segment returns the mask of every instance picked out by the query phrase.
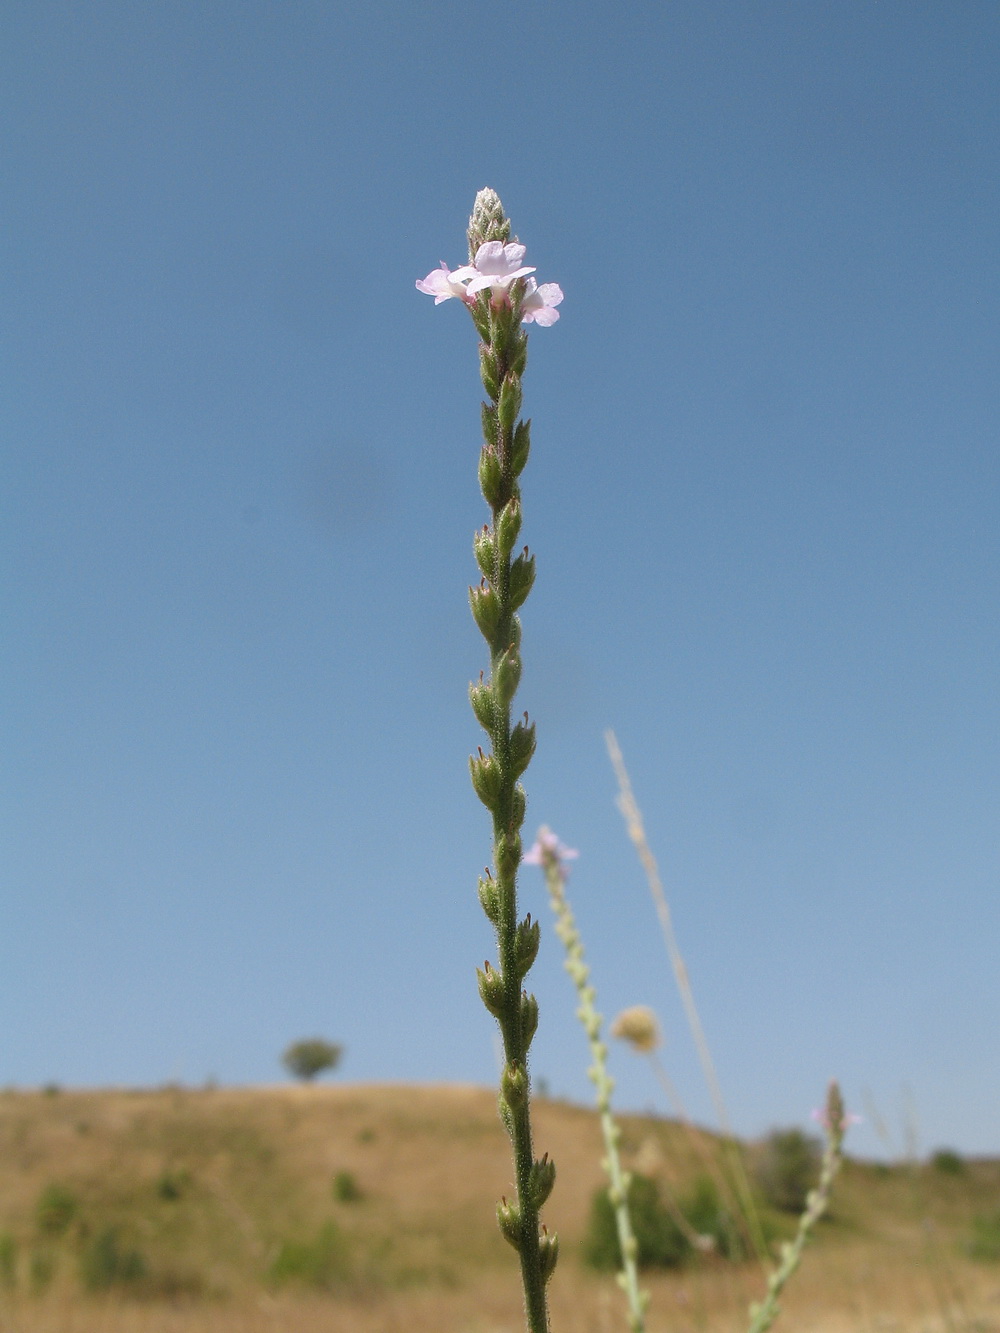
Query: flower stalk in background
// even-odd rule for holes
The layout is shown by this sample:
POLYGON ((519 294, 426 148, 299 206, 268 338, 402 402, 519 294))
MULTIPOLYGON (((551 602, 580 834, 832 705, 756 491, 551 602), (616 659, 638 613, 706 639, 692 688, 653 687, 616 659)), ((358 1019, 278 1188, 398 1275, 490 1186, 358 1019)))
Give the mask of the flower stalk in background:
POLYGON ((614 1085, 606 1066, 607 1048, 601 1036, 602 1017, 595 1008, 596 991, 589 983, 589 969, 584 960, 584 949, 565 890, 568 873, 565 862, 577 856, 577 852, 563 845, 549 829, 543 826, 534 845, 523 859, 525 864, 538 864, 544 873, 552 909, 556 919, 556 932, 565 947, 567 958, 564 965, 575 986, 579 1001, 577 1014, 586 1032, 593 1062, 588 1074, 595 1087, 606 1156, 602 1162, 610 1182, 608 1194, 614 1210, 622 1265, 619 1282, 625 1292, 631 1333, 644 1333, 648 1294, 639 1289, 636 1257, 638 1250, 632 1227, 628 1204, 629 1175, 622 1170, 618 1149, 621 1132, 611 1112, 610 1100, 614 1085))
POLYGON ((521 627, 517 612, 530 593, 536 567, 527 547, 514 557, 522 522, 519 478, 528 460, 531 423, 520 417, 528 341, 521 323, 554 324, 563 292, 553 284, 536 287, 498 195, 488 188, 477 194, 468 232, 470 265, 451 271, 444 265, 415 284, 438 303, 456 297, 468 308, 480 338, 480 372, 488 400, 482 407, 483 446, 479 457, 479 482, 492 518, 474 537, 474 552, 482 581, 469 592, 472 614, 490 650, 490 673, 469 688, 472 710, 488 737, 490 749, 470 758, 472 785, 493 819, 493 866, 479 882, 480 902, 496 933, 498 964, 478 971, 480 998, 499 1024, 504 1049, 498 1111, 512 1143, 516 1189, 514 1200, 502 1199, 496 1211, 501 1232, 519 1255, 529 1333, 548 1333, 546 1286, 558 1259, 558 1239, 540 1225, 540 1211, 554 1184, 555 1166, 548 1156, 533 1157, 528 1052, 538 1021, 538 1003, 522 986, 539 949, 540 931, 529 915, 519 920, 516 889, 526 797, 520 780, 535 750, 535 729, 526 715, 512 727, 511 712, 521 673, 521 627))
POLYGON ((681 955, 656 861, 646 837, 642 815, 634 794, 621 750, 613 730, 605 731, 605 741, 620 788, 617 802, 647 878, 678 990, 722 1133, 733 1187, 746 1221, 751 1242, 762 1267, 767 1265, 768 1250, 738 1145, 730 1121, 694 997, 687 968, 681 955))
POLYGON ((838 1084, 833 1080, 829 1086, 826 1103, 822 1112, 814 1113, 824 1129, 826 1145, 822 1161, 820 1179, 816 1189, 810 1192, 793 1241, 784 1243, 781 1248, 781 1262, 769 1278, 764 1302, 750 1306, 750 1321, 748 1333, 766 1333, 780 1313, 779 1298, 785 1285, 800 1264, 805 1244, 813 1228, 828 1206, 834 1179, 842 1163, 842 1144, 847 1127, 859 1118, 846 1113, 838 1084))

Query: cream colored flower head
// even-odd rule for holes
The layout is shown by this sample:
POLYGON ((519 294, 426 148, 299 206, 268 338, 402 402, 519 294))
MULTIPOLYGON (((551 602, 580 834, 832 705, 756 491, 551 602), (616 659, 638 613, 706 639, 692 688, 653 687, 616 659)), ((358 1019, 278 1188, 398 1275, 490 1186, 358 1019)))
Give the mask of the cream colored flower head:
POLYGON ((660 1034, 655 1013, 650 1007, 640 1005, 630 1007, 622 1011, 614 1020, 610 1029, 612 1036, 629 1043, 637 1052, 648 1053, 656 1049, 660 1042, 660 1034))

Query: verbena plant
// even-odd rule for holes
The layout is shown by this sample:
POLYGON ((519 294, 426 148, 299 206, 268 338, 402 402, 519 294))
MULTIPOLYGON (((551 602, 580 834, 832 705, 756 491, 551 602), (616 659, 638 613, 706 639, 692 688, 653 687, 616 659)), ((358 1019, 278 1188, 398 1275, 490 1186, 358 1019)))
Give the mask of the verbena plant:
POLYGON ((539 923, 518 916, 516 880, 523 853, 520 834, 527 799, 519 781, 535 749, 535 729, 526 716, 512 726, 512 704, 521 678, 521 629, 517 612, 531 591, 536 567, 527 547, 515 557, 522 520, 519 479, 529 458, 530 422, 520 417, 527 344, 524 323, 555 324, 563 294, 556 284, 537 285, 496 192, 486 188, 477 194, 468 230, 469 263, 453 271, 444 264, 415 285, 439 304, 454 297, 468 309, 480 339, 480 373, 488 400, 482 407, 483 444, 479 459, 479 482, 492 519, 475 535, 474 552, 482 580, 469 591, 472 614, 490 650, 489 676, 470 687, 472 709, 487 735, 490 748, 469 760, 474 789, 493 818, 493 868, 479 882, 480 902, 496 933, 498 964, 486 963, 478 975, 481 998, 500 1026, 504 1057, 498 1108, 512 1144, 516 1187, 515 1200, 501 1199, 497 1211, 500 1230, 519 1255, 529 1333, 547 1333, 546 1284, 556 1265, 559 1242, 540 1225, 540 1211, 554 1184, 555 1166, 547 1156, 533 1157, 528 1052, 538 1021, 537 1001, 522 986, 539 948, 539 923))
MULTIPOLYGON (((564 293, 555 283, 538 285, 496 193, 485 188, 478 192, 468 228, 469 263, 452 271, 443 263, 415 285, 439 304, 454 298, 466 306, 479 337, 480 374, 488 400, 482 404, 483 443, 479 457, 479 482, 492 519, 475 534, 473 548, 481 579, 469 592, 472 615, 489 649, 489 674, 470 686, 471 707, 490 745, 469 760, 473 787, 493 819, 493 867, 479 880, 479 899, 496 935, 497 962, 478 971, 480 998, 499 1024, 503 1048, 498 1110, 512 1144, 516 1194, 496 1206, 500 1232, 519 1254, 528 1333, 548 1333, 546 1286, 557 1264, 558 1240, 540 1223, 540 1212, 554 1185, 555 1166, 548 1156, 533 1156, 528 1053, 538 1022, 538 1002, 522 986, 540 948, 539 924, 517 913, 517 872, 524 859, 521 836, 527 800, 520 780, 535 751, 535 729, 527 716, 512 724, 512 705, 521 679, 521 627, 517 613, 532 589, 536 565, 526 546, 515 556, 522 524, 520 480, 530 453, 530 421, 521 418, 523 376, 527 358, 526 324, 554 325, 564 293)), ((618 1132, 610 1113, 611 1082, 604 1063, 606 1052, 578 932, 565 895, 562 859, 569 854, 547 830, 528 858, 543 866, 590 1044, 609 1171, 631 1328, 642 1333, 644 1304, 636 1279, 636 1245, 628 1215, 628 1182, 617 1155, 618 1132)), ((672 930, 666 903, 625 774, 621 805, 650 879, 674 968, 731 1155, 737 1191, 742 1197, 760 1256, 767 1252, 672 930)), ((847 1121, 836 1085, 832 1085, 824 1118, 828 1138, 819 1188, 810 1194, 795 1241, 784 1248, 763 1302, 751 1310, 751 1333, 764 1333, 777 1314, 778 1296, 799 1262, 805 1240, 827 1202, 847 1121)))

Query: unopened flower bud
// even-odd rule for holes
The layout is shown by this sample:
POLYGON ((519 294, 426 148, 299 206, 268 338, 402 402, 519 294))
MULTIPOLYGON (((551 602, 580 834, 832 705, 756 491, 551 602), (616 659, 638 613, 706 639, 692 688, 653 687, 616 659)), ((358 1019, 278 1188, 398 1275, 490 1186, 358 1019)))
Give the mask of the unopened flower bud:
POLYGON ((494 558, 495 546, 494 535, 487 524, 474 535, 474 552, 477 563, 484 577, 491 580, 494 576, 494 558))
POLYGON ((535 576, 535 558, 527 553, 529 548, 525 547, 523 553, 516 558, 511 567, 509 582, 509 594, 512 607, 516 609, 522 605, 531 591, 535 576))
POLYGON ((479 992, 485 1006, 491 1014, 498 1018, 503 1009, 504 995, 504 984, 502 975, 492 968, 490 964, 486 962, 483 969, 477 969, 477 977, 479 992))
POLYGON ((484 755, 480 748, 478 756, 470 756, 470 774, 474 789, 482 802, 489 810, 494 811, 500 799, 502 787, 502 774, 493 754, 484 755))
POLYGON ((556 1171, 554 1162, 550 1161, 546 1153, 541 1160, 534 1161, 530 1170, 528 1186, 535 1208, 540 1209, 544 1204, 551 1193, 555 1180, 556 1171))
POLYGON ((526 725, 520 722, 514 727, 510 737, 509 754, 510 765, 515 776, 520 776, 526 769, 534 752, 536 744, 535 725, 531 723, 526 725))
POLYGON ((480 877, 478 883, 479 900, 486 916, 495 926, 499 920, 500 914, 500 903, 497 882, 491 878, 485 878, 480 877))
POLYGON ((513 550, 520 532, 522 519, 521 508, 519 501, 515 495, 504 507, 498 517, 496 527, 497 542, 502 556, 507 559, 513 550))
POLYGON ((538 1006, 536 998, 532 995, 522 992, 520 1004, 520 1010, 523 1044, 526 1051, 534 1036, 538 1025, 538 1006))
POLYGON ((530 914, 523 920, 517 924, 515 936, 515 955, 514 962, 519 981, 523 978, 530 969, 536 959, 540 943, 540 926, 538 922, 532 920, 530 914))
POLYGON ((511 454, 511 467, 515 476, 519 476, 527 462, 530 450, 530 420, 519 422, 515 429, 511 454))
POLYGON ((494 590, 484 582, 477 588, 470 587, 469 592, 470 605, 474 619, 487 642, 491 644, 496 634, 500 618, 501 606, 499 598, 494 590))
POLYGON ((514 1111, 520 1109, 527 1100, 528 1092, 528 1078, 524 1067, 513 1062, 504 1068, 501 1078, 500 1088, 502 1097, 514 1111))
MULTIPOLYGON (((525 374, 527 355, 527 335, 520 329, 515 336, 515 340, 509 363, 511 373, 519 379, 525 374)), ((521 312, 517 311, 515 316, 519 316, 521 312)))
POLYGON ((549 1234, 544 1226, 539 1237, 539 1254, 541 1273, 543 1282, 547 1283, 551 1277, 556 1267, 559 1251, 559 1243, 557 1234, 549 1234))
POLYGON ((501 878, 506 879, 513 876, 516 872, 521 859, 521 840, 519 834, 514 831, 509 831, 497 839, 495 845, 495 855, 497 872, 501 878))
POLYGON ((499 393, 499 384, 496 354, 490 345, 484 343, 480 348, 480 364, 482 383, 489 397, 495 401, 499 393))
POLYGON ((506 437, 512 431, 522 404, 522 391, 519 380, 513 376, 508 374, 500 385, 497 410, 497 415, 501 429, 506 437))
POLYGON ((481 682, 477 684, 470 684, 469 689, 470 703, 477 720, 487 732, 491 732, 494 724, 494 701, 492 688, 481 682))
POLYGON ((468 233, 469 253, 469 262, 473 263, 480 246, 489 241, 499 241, 505 245, 510 239, 511 224, 505 214, 501 200, 494 190, 487 187, 478 191, 469 221, 468 233))
POLYGON ((513 795, 511 823, 514 830, 519 830, 525 820, 526 806, 526 794, 524 788, 520 783, 516 783, 513 795))
POLYGON ((520 682, 522 663, 520 655, 516 649, 511 648, 498 660, 494 673, 492 684, 496 694, 497 702, 504 708, 508 707, 515 695, 520 682))
POLYGON ((503 479, 500 461, 492 443, 482 449, 479 464, 479 481, 483 495, 489 505, 495 508, 499 502, 502 490, 503 479))
POLYGON ((491 446, 495 445, 498 433, 498 413, 496 408, 487 403, 481 403, 481 417, 484 440, 491 446))
POLYGON ((497 1206, 497 1219, 499 1228, 504 1238, 516 1249, 520 1250, 521 1240, 521 1218, 520 1211, 516 1204, 510 1203, 504 1197, 497 1206))

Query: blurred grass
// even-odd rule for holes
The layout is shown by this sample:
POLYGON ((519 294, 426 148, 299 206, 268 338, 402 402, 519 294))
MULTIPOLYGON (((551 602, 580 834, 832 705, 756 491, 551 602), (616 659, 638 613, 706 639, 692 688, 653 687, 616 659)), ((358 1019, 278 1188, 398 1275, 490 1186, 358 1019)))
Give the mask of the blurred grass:
MULTIPOLYGON (((519 1295, 510 1252, 494 1227, 493 1201, 511 1190, 509 1154, 491 1091, 479 1088, 298 1086, 279 1088, 36 1093, 0 1092, 0 1327, 13 1333, 242 1332, 261 1330, 498 1333, 520 1329, 519 1295)), ((1000 1162, 964 1160, 961 1170, 847 1163, 835 1194, 832 1221, 824 1224, 786 1301, 785 1327, 891 1333, 894 1329, 1000 1331, 1000 1265, 973 1261, 990 1255, 1000 1202, 1000 1162)), ((593 1192, 602 1185, 600 1131, 591 1109, 543 1099, 537 1105, 537 1143, 555 1157, 559 1174, 545 1220, 562 1238, 563 1252, 552 1288, 556 1333, 601 1333, 624 1326, 614 1280, 590 1272, 580 1260, 593 1192)), ((651 1329, 741 1330, 746 1304, 761 1292, 760 1269, 709 1257, 673 1273, 651 1274, 651 1329)), ((705 1169, 684 1128, 650 1117, 622 1117, 624 1163, 684 1196, 705 1169)), ((768 1223, 780 1235, 794 1223, 774 1213, 768 1223)))

